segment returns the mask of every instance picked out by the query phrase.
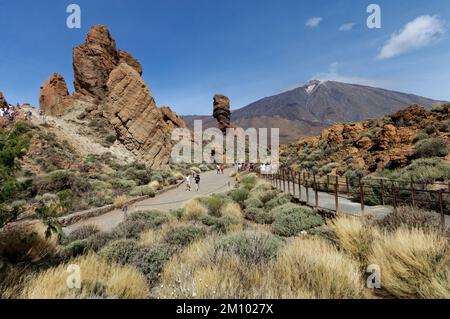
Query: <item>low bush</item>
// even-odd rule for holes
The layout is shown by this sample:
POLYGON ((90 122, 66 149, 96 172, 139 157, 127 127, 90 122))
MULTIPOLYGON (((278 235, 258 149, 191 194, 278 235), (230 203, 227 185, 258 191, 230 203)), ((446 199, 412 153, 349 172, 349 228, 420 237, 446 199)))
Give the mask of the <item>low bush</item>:
POLYGON ((69 243, 76 240, 83 240, 99 232, 99 228, 95 225, 86 225, 78 228, 73 231, 65 237, 62 241, 64 243, 69 243))
POLYGON ((244 201, 244 207, 249 208, 255 207, 256 208, 261 208, 265 205, 264 204, 259 198, 251 196, 251 197, 244 201))
POLYGON ((116 238, 138 238, 141 233, 149 229, 155 228, 160 226, 170 220, 170 215, 163 213, 159 211, 154 210, 150 211, 137 212, 130 215, 113 230, 113 233, 116 238))
POLYGON ((172 252, 171 248, 166 246, 157 246, 153 247, 147 247, 139 249, 134 255, 131 262, 135 266, 144 274, 149 284, 154 283, 158 278, 164 266, 169 260, 171 258, 172 252))
POLYGON ((210 196, 201 198, 199 199, 202 204, 208 209, 209 214, 216 217, 220 217, 221 215, 221 210, 222 206, 224 206, 227 200, 223 197, 215 194, 210 196))
POLYGON ((91 250, 92 244, 92 239, 90 238, 86 238, 84 239, 79 239, 72 241, 65 246, 64 247, 61 251, 60 253, 60 257, 64 260, 69 260, 72 258, 85 254, 90 250, 91 250))
POLYGON ((445 157, 449 154, 449 149, 446 141, 442 139, 438 138, 432 138, 430 139, 422 140, 416 144, 415 149, 416 149, 413 156, 416 158, 445 157))
POLYGON ((245 210, 245 217, 250 220, 256 223, 261 224, 272 224, 274 220, 274 218, 272 214, 261 208, 255 207, 250 207, 246 209, 245 210))
POLYGON ((100 251, 100 255, 105 258, 116 263, 124 265, 130 263, 138 249, 138 243, 134 240, 129 240, 126 239, 114 241, 108 244, 100 251))
POLYGON ((272 210, 271 213, 274 217, 274 221, 272 225, 273 232, 278 235, 286 237, 294 236, 298 234, 303 231, 322 225, 324 222, 323 218, 313 210, 307 207, 300 206, 289 203, 279 207, 272 210))
POLYGON ((138 186, 132 189, 129 194, 131 195, 129 196, 147 196, 154 197, 155 195, 155 190, 151 187, 146 185, 144 186, 138 186))
POLYGON ((205 237, 206 233, 205 228, 197 226, 191 225, 184 225, 173 228, 170 232, 168 232, 165 237, 165 241, 169 244, 174 246, 181 247, 185 246, 198 239, 205 237))
POLYGON ((238 221, 239 221, 243 218, 242 213, 240 205, 238 203, 230 202, 231 203, 227 203, 223 206, 222 207, 220 211, 220 215, 223 217, 226 217, 234 219, 238 221))
POLYGON ((378 222, 379 226, 388 230, 389 231, 394 231, 399 228, 404 227, 411 229, 416 229, 414 228, 429 230, 439 230, 440 226, 439 216, 434 212, 425 211, 417 208, 411 207, 399 207, 397 210, 391 213, 378 222))
POLYGON ((184 209, 184 214, 183 218, 189 220, 197 220, 202 218, 208 214, 208 208, 204 205, 197 199, 192 199, 185 204, 184 209))
POLYGON ((276 257, 279 250, 283 246, 283 241, 277 237, 269 233, 249 231, 233 234, 223 238, 216 244, 215 250, 216 254, 234 254, 240 257, 242 261, 250 265, 265 263, 276 257))
POLYGON ((292 196, 284 193, 280 193, 274 198, 265 204, 266 209, 271 210, 277 207, 290 203, 292 200, 292 196))
POLYGON ((235 189, 229 192, 228 195, 232 200, 243 206, 245 201, 248 199, 249 195, 250 194, 248 190, 243 188, 237 188, 239 189, 235 189))

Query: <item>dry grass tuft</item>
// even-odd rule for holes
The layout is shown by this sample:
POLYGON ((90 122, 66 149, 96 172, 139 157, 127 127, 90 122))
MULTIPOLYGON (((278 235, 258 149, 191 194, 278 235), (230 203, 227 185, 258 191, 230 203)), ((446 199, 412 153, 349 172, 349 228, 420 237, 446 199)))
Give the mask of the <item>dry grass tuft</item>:
POLYGON ((368 256, 371 252, 374 241, 378 240, 380 237, 380 233, 377 228, 370 225, 364 220, 362 218, 354 217, 339 217, 333 221, 330 226, 331 230, 336 237, 337 242, 339 246, 344 252, 352 257, 359 262, 364 267, 368 266, 367 261, 368 256))
POLYGON ((382 287, 395 297, 400 298, 443 298, 450 299, 450 250, 448 239, 442 236, 438 233, 415 229, 401 228, 392 233, 387 233, 374 243, 373 252, 369 257, 370 263, 379 265, 381 269, 381 281, 382 287))
POLYGON ((29 284, 25 289, 22 296, 27 299, 75 299, 98 298, 131 299, 141 299, 149 297, 149 292, 144 275, 139 272, 136 268, 129 266, 121 266, 108 262, 93 254, 77 258, 66 264, 62 264, 38 274, 29 284), (71 264, 80 266, 82 284, 80 289, 69 289, 66 282, 69 275, 67 268, 71 264))
POLYGON ((356 262, 342 254, 331 245, 322 240, 316 239, 303 239, 297 238, 288 245, 278 258, 271 272, 271 286, 276 292, 277 298, 302 298, 305 293, 316 298, 359 298, 363 297, 363 282, 356 262))
POLYGON ((198 199, 193 199, 186 203, 184 207, 185 211, 183 218, 187 220, 197 220, 207 215, 208 211, 207 207, 202 204, 198 199))
POLYGON ((128 196, 124 195, 119 195, 121 196, 117 196, 114 200, 114 207, 117 209, 122 209, 126 203, 127 203, 129 199, 128 196))
POLYGON ((162 185, 159 183, 161 182, 159 182, 155 180, 156 181, 151 181, 148 185, 149 187, 153 189, 154 192, 155 190, 155 192, 162 189, 162 185))
POLYGON ((225 204, 226 205, 221 208, 221 216, 224 217, 228 217, 237 220, 242 220, 243 218, 243 216, 241 208, 239 204, 234 202, 232 202, 225 204))

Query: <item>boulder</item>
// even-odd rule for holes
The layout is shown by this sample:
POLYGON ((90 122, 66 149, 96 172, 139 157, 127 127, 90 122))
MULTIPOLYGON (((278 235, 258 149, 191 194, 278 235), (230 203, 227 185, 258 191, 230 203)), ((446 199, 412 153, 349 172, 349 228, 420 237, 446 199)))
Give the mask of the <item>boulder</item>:
POLYGON ((378 142, 378 147, 382 150, 387 150, 393 145, 399 143, 400 139, 397 133, 397 130, 395 126, 390 124, 385 124, 387 125, 384 125, 383 129, 376 134, 376 138, 378 142))
POLYGON ((427 117, 427 113, 426 109, 418 105, 412 105, 407 108, 402 110, 401 110, 390 116, 392 120, 396 123, 400 122, 401 120, 405 124, 412 122, 420 122, 422 119, 427 117))
POLYGON ((229 98, 223 95, 217 94, 214 96, 213 105, 214 109, 213 110, 213 116, 218 122, 218 127, 225 135, 227 129, 232 127, 230 119, 231 117, 230 102, 229 98))
POLYGON ((366 150, 370 149, 371 148, 373 144, 371 139, 369 137, 365 136, 363 137, 357 141, 356 145, 360 148, 366 150))
POLYGON ((170 126, 165 120, 169 117, 165 117, 163 112, 170 114, 166 111, 162 111, 157 107, 154 99, 149 89, 137 71, 126 63, 122 63, 112 71, 107 82, 107 86, 108 94, 100 108, 103 110, 103 116, 110 122, 117 132, 118 138, 127 149, 144 160, 151 166, 156 167, 167 164, 170 159, 172 142, 171 141, 171 129, 177 125, 176 120, 170 122, 170 126))
POLYGON ((39 101, 41 110, 44 114, 52 116, 60 116, 67 112, 71 108, 73 101, 69 94, 66 83, 63 77, 57 73, 54 73, 44 84, 41 88, 39 101))

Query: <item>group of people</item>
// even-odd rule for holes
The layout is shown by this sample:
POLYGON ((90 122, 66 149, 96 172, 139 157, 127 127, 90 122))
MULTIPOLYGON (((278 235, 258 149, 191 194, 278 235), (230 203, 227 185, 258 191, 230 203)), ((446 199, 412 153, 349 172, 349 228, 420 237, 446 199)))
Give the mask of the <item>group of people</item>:
POLYGON ((250 171, 250 172, 255 170, 255 165, 247 162, 248 163, 237 163, 237 168, 238 172, 241 172, 250 171))
POLYGON ((224 164, 218 165, 220 164, 216 164, 216 173, 219 174, 224 174, 225 166, 224 164))
MULTIPOLYGON (((21 115, 21 111, 20 113, 21 108, 19 104, 16 105, 18 106, 15 106, 8 104, 8 106, 0 109, 0 118, 5 119, 6 119, 12 122, 19 118, 21 115)), ((23 120, 28 121, 26 120, 31 120, 32 116, 32 111, 27 111, 29 112, 23 113, 23 120)))
POLYGON ((192 176, 188 174, 185 176, 185 184, 186 188, 185 191, 191 191, 191 178, 193 178, 195 185, 195 191, 199 192, 200 183, 201 179, 200 174, 194 172, 193 171, 192 176))

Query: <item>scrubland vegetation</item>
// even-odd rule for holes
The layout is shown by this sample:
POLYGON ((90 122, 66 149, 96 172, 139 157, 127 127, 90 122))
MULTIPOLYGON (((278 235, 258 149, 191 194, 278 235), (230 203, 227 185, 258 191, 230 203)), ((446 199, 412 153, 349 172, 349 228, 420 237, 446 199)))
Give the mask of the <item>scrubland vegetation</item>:
POLYGON ((168 212, 144 211, 132 214, 110 232, 102 232, 92 226, 85 226, 59 239, 43 235, 44 227, 34 225, 34 235, 30 237, 17 229, 9 228, 0 241, 5 244, 1 247, 0 297, 5 298, 450 298, 450 248, 447 236, 442 233, 434 214, 405 207, 383 219, 340 217, 326 221, 317 211, 296 204, 292 198, 273 189, 271 185, 251 174, 238 174, 236 188, 226 193, 193 199, 180 209, 168 212), (382 289, 368 290, 366 269, 369 264, 380 265, 382 289), (68 264, 79 264, 82 274, 82 289, 67 289, 68 264), (12 244, 17 236, 37 241, 27 246, 12 244))

